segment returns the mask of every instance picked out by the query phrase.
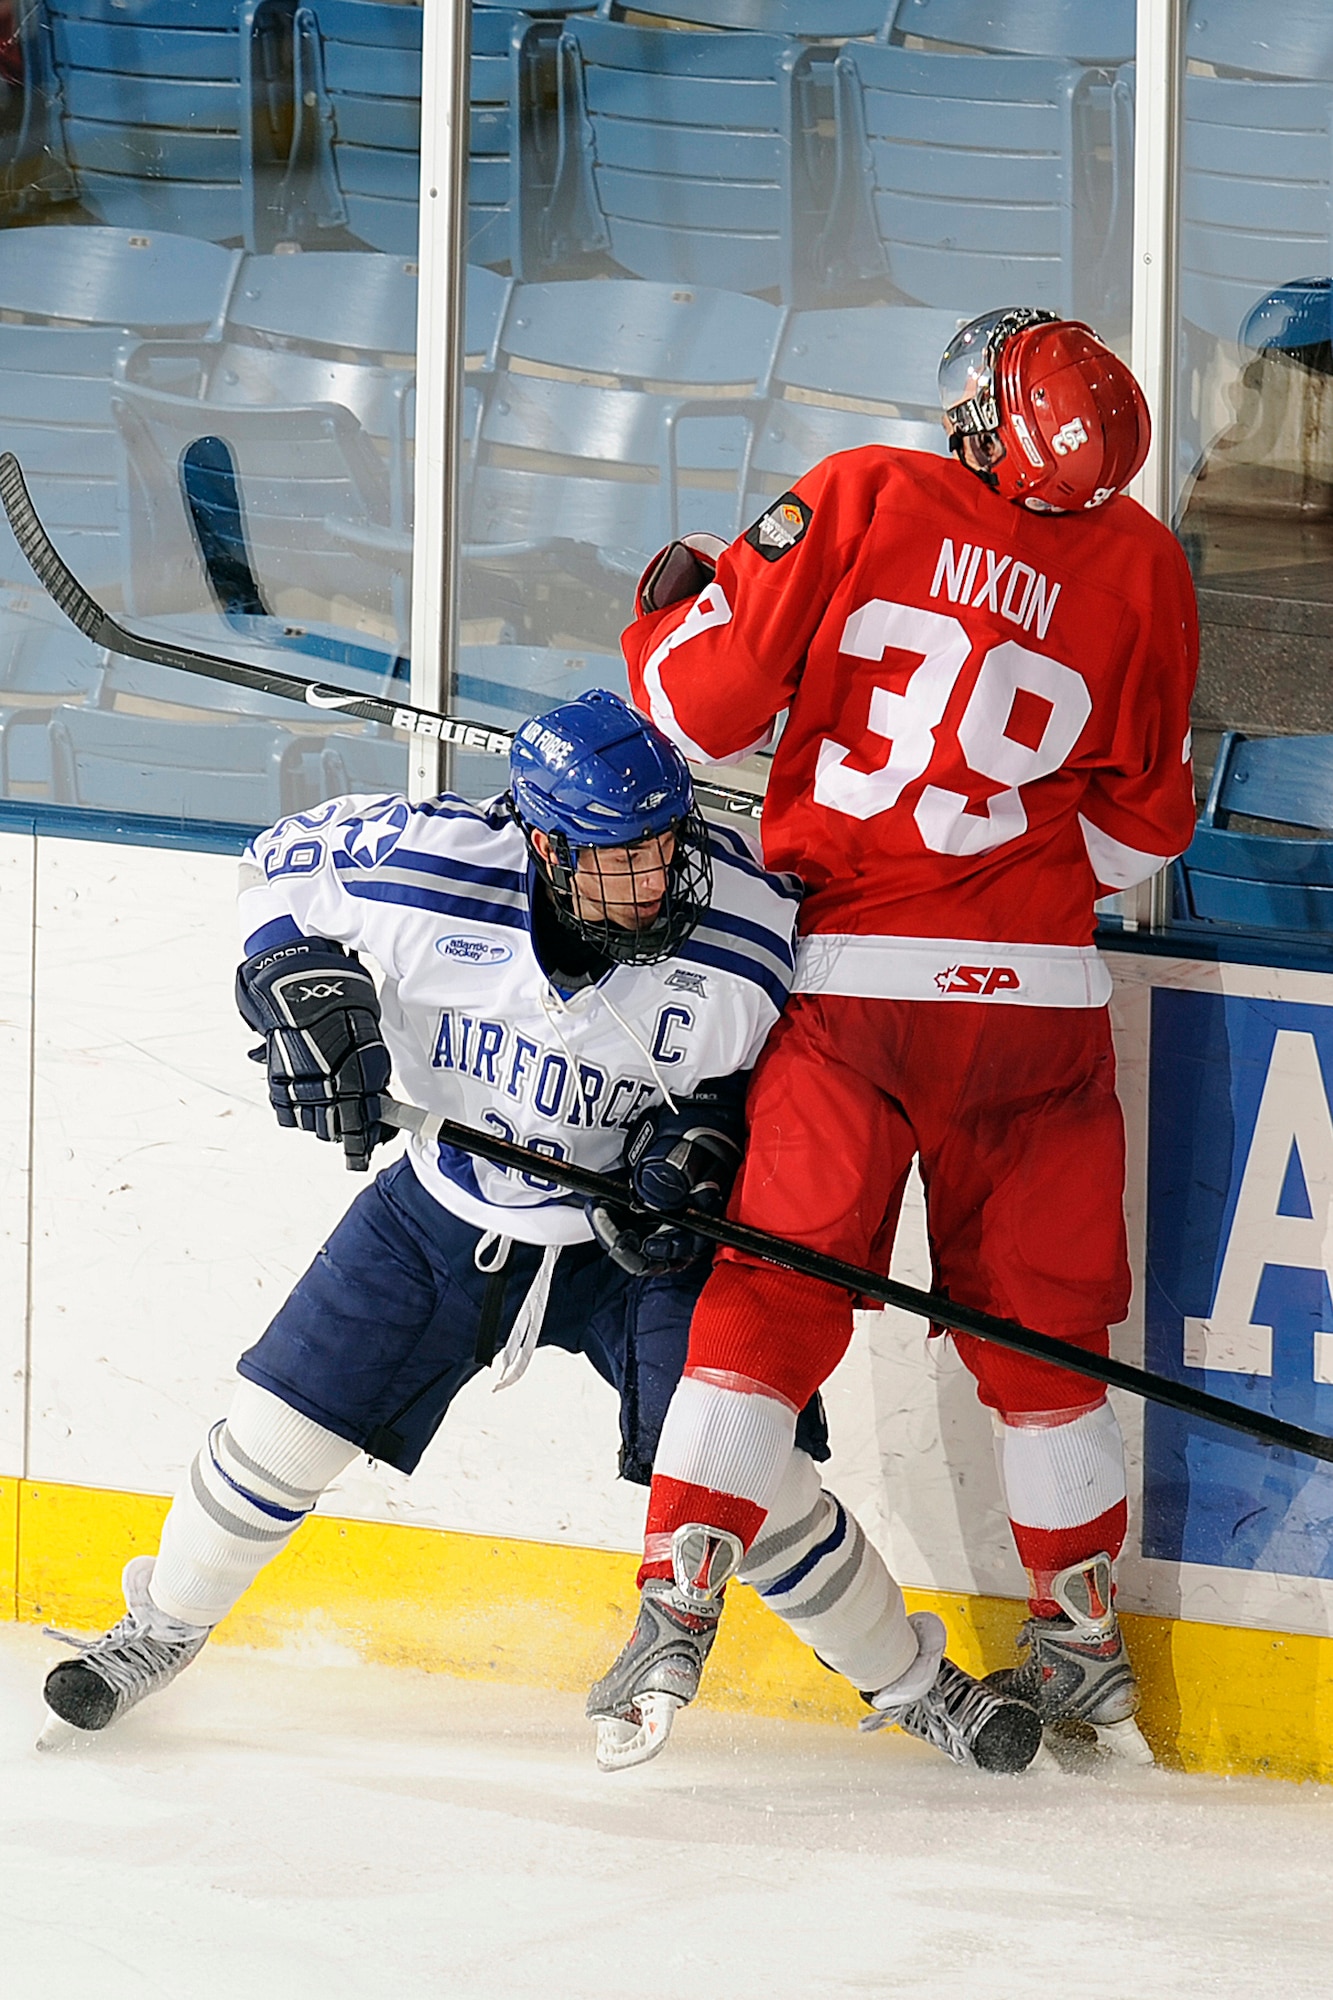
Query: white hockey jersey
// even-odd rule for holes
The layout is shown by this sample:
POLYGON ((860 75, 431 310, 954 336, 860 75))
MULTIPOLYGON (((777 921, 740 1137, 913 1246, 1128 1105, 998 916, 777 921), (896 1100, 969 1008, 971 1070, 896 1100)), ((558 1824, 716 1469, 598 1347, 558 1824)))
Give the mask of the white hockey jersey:
MULTIPOLYGON (((498 801, 475 807, 449 794, 415 806, 400 797, 347 797, 285 819, 253 842, 242 861, 240 906, 245 955, 303 936, 326 937, 372 957, 382 972, 383 1029, 399 1091, 418 1105, 546 1154, 605 1172, 619 1167, 626 1131, 643 1108, 691 1094, 704 1080, 750 1068, 779 1012, 791 982, 799 886, 790 878, 765 872, 748 842, 733 829, 709 828, 714 882, 711 912, 672 957, 654 966, 615 966, 600 982, 562 998, 535 956, 530 931, 531 863, 522 833, 498 801)), ((533 1173, 520 1176, 444 1144, 411 1138, 411 1163, 424 1186, 452 1213, 471 1225, 533 1244, 558 1245, 590 1239, 581 1203, 533 1173)))

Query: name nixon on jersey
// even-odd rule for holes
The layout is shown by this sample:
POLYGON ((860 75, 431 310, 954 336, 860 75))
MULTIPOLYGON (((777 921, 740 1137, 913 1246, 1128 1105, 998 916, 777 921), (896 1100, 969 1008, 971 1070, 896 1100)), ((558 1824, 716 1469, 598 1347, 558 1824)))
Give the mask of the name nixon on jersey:
POLYGON ((982 546, 964 542, 956 553, 951 538, 943 538, 929 596, 937 597, 943 588, 950 602, 990 609, 1029 632, 1035 627, 1039 638, 1045 639, 1061 587, 1027 564, 982 546), (986 570, 980 574, 983 558, 986 570))

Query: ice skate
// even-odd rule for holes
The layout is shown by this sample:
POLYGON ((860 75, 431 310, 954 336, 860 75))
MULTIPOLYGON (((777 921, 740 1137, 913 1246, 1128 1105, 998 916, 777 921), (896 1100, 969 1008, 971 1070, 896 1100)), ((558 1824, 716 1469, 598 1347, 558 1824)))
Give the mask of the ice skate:
POLYGON ((80 1657, 59 1662, 48 1675, 43 1690, 49 1713, 37 1747, 57 1749, 85 1734, 103 1730, 147 1696, 164 1688, 197 1656, 212 1629, 175 1621, 152 1604, 148 1591, 155 1558, 137 1556, 126 1567, 122 1580, 128 1611, 108 1633, 90 1639, 51 1630, 50 1635, 78 1648, 80 1657))
POLYGON ((626 1769, 650 1760, 665 1748, 678 1710, 695 1698, 723 1609, 722 1587, 743 1558, 743 1551, 737 1538, 701 1527, 689 1526, 678 1529, 672 1539, 674 1580, 651 1579, 644 1583, 635 1631, 610 1670, 589 1691, 586 1714, 597 1723, 596 1764, 604 1771, 626 1769))
POLYGON ((1062 1611, 1058 1618, 1031 1616, 1019 1634, 1018 1647, 1025 1656, 1017 1667, 998 1670, 987 1677, 986 1686, 1032 1703, 1042 1718, 1052 1748, 1060 1762, 1075 1765, 1098 1753, 1133 1765, 1149 1766, 1155 1759, 1134 1718, 1140 1697, 1112 1601, 1110 1557, 1102 1553, 1056 1574, 1050 1592, 1062 1611))
POLYGON ((1026 1770, 1037 1757, 1042 1745, 1042 1719, 1025 1699, 995 1690, 966 1673, 945 1656, 946 1631, 942 1620, 932 1612, 917 1612, 908 1619, 918 1635, 920 1651, 912 1669, 888 1687, 862 1696, 875 1711, 860 1722, 862 1731, 876 1730, 890 1723, 938 1749, 957 1764, 996 1773, 1016 1773, 1026 1770))

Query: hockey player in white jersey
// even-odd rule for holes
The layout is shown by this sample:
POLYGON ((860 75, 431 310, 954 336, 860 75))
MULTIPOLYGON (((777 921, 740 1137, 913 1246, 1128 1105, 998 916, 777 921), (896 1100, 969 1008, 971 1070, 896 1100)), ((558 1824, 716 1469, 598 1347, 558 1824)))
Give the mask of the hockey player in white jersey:
MULTIPOLYGON (((377 1115, 392 1072, 415 1103, 530 1148, 534 1168, 521 1175, 420 1137, 357 1198, 261 1338, 242 1357, 231 1412, 210 1431, 169 1511, 158 1555, 127 1564, 125 1618, 50 1671, 45 1699, 66 1726, 95 1732, 172 1680, 360 1451, 410 1474, 462 1385, 492 1363, 508 1387, 542 1341, 584 1353, 621 1396, 621 1474, 647 1485, 661 1421, 684 1362, 691 1311, 709 1266, 703 1243, 670 1219, 689 1204, 722 1206, 741 1151, 745 1078, 787 995, 798 884, 763 871, 739 834, 707 828, 694 806, 688 769, 668 740, 613 695, 598 691, 523 725, 513 748, 510 792, 480 807, 447 794, 415 807, 402 798, 343 798, 285 820, 253 842, 242 863, 243 958, 236 989, 280 1122, 340 1143, 358 1172, 388 1132, 377 1115), (613 1205, 592 1211, 542 1177, 542 1156, 626 1175, 663 1221, 646 1224, 613 1205), (383 970, 379 989, 357 955, 364 949, 383 970)), ((814 1469, 828 1453, 818 1399, 802 1413, 782 1490, 743 1573, 817 1652, 899 1720, 942 1674, 943 1625, 927 1615, 908 1621, 896 1583, 814 1469)), ((663 1599, 653 1688, 598 1723, 603 1767, 640 1762, 664 1745, 678 1706, 694 1692, 717 1620, 663 1599)), ((1013 1739, 1037 1741, 1034 1711, 963 1677, 967 1723, 930 1713, 916 1730, 961 1761, 1014 1763, 1013 1739)))

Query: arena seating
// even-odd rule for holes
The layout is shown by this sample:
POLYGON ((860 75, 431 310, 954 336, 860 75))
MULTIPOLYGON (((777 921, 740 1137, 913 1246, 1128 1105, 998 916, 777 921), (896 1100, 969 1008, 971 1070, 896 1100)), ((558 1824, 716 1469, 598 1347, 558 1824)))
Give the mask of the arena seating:
POLYGON ((1189 921, 1252 930, 1333 932, 1333 735, 1252 739, 1229 731, 1221 741, 1209 794, 1191 845, 1175 868, 1178 914, 1189 921), (1322 838, 1291 838, 1285 830, 1305 828, 1322 838), (1239 817, 1259 825, 1242 828, 1232 823, 1239 817))

